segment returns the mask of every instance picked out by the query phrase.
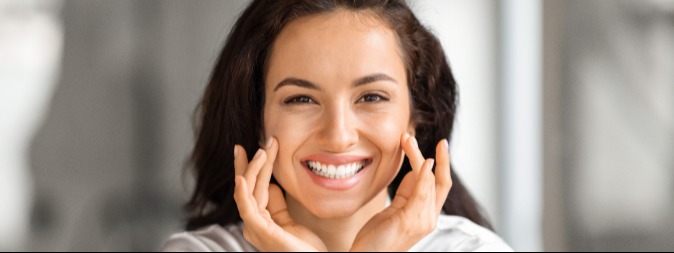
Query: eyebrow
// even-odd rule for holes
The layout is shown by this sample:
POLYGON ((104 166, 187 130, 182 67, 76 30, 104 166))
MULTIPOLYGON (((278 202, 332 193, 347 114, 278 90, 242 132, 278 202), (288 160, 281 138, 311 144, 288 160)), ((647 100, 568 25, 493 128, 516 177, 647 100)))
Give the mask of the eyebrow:
MULTIPOLYGON (((316 90, 323 90, 319 86, 307 80, 302 79, 293 77, 290 77, 285 79, 278 83, 274 89, 275 92, 280 88, 284 86, 293 85, 305 88, 316 90)), ((397 81, 393 78, 385 74, 381 73, 374 74, 368 75, 355 80, 352 85, 352 87, 356 87, 379 81, 389 81, 397 84, 397 81)))

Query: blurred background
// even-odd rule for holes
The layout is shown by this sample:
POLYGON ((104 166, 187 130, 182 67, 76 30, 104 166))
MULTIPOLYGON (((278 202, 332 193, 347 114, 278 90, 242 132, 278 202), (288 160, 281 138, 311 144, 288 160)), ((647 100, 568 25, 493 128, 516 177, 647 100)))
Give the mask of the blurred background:
MULTIPOLYGON (((621 1, 578 0, 558 1, 421 0, 409 2, 420 19, 441 39, 460 88, 460 108, 451 145, 453 165, 494 223, 496 231, 517 251, 671 251, 674 247, 674 0, 621 1)), ((0 0, 0 250, 63 251, 157 251, 170 234, 183 230, 182 206, 192 189, 189 174, 183 179, 183 168, 193 145, 191 118, 208 79, 213 64, 234 21, 248 1, 204 1, 0 0)))

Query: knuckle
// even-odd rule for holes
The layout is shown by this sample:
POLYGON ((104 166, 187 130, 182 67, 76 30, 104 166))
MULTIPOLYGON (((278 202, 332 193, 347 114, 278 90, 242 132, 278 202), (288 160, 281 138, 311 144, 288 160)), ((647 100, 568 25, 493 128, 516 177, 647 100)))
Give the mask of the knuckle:
POLYGON ((410 238, 421 238, 427 235, 431 232, 435 230, 436 222, 432 219, 421 217, 417 217, 420 222, 406 223, 402 228, 402 234, 410 238))
POLYGON ((251 237, 250 230, 246 227, 248 226, 244 226, 242 230, 243 234, 243 236, 245 240, 250 242, 251 241, 251 237))
POLYGON ((243 218, 241 219, 245 221, 250 219, 252 214, 250 212, 246 211, 245 212, 241 212, 240 215, 240 217, 243 218))
POLYGON ((440 188, 443 189, 447 189, 447 190, 451 188, 452 184, 452 182, 451 181, 447 182, 448 181, 444 181, 440 183, 439 184, 440 188))
POLYGON ((407 237, 414 237, 418 234, 417 227, 415 226, 409 226, 405 225, 407 226, 403 226, 403 234, 407 237))
POLYGON ((420 191, 417 197, 418 197, 419 200, 424 201, 428 200, 430 196, 429 195, 429 191, 420 191))
POLYGON ((398 224, 398 228, 402 235, 406 236, 407 237, 414 236, 416 233, 417 225, 414 221, 414 216, 404 216, 406 217, 401 217, 399 222, 398 224))
POLYGON ((243 238, 248 242, 254 245, 257 245, 258 243, 257 237, 253 231, 251 229, 244 225, 243 229, 242 230, 243 234, 243 238))

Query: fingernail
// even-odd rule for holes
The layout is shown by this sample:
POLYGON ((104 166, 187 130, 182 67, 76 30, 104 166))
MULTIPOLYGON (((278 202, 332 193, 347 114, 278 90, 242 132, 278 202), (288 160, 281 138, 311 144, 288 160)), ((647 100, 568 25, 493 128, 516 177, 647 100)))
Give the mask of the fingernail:
POLYGON ((234 153, 233 151, 234 157, 235 158, 236 158, 238 154, 238 150, 235 144, 234 149, 234 153))
POLYGON ((446 150, 447 149, 448 151, 448 140, 447 139, 443 139, 443 144, 446 150))
POLYGON ((266 148, 270 148, 272 143, 272 137, 268 138, 268 139, 265 145, 266 148))
POLYGON ((411 138, 411 143, 414 147, 418 147, 418 143, 415 137, 411 137, 412 139, 411 138))
POLYGON ((262 149, 258 149, 256 153, 253 158, 254 159, 258 158, 263 152, 263 151, 262 149))
POLYGON ((429 167, 428 165, 429 170, 433 170, 432 169, 434 165, 435 160, 434 159, 430 159, 429 167))

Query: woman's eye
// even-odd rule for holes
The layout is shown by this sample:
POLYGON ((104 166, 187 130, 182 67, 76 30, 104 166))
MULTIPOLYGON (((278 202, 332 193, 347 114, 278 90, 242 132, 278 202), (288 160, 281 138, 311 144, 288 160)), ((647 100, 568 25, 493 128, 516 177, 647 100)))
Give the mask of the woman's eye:
POLYGON ((375 94, 367 94, 360 98, 358 102, 364 102, 373 103, 385 101, 389 101, 387 100, 389 99, 381 95, 375 94))
POLYGON ((301 104, 314 103, 314 101, 311 97, 307 96, 297 96, 286 99, 284 102, 286 104, 301 104))

